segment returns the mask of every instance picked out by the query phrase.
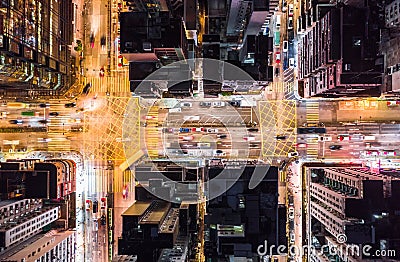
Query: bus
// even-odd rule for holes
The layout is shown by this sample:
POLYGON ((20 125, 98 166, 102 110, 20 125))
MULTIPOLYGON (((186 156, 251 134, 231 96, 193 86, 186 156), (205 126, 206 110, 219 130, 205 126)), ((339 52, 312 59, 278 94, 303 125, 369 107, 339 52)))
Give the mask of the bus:
POLYGON ((25 111, 21 112, 21 115, 24 116, 35 116, 36 114, 36 112, 32 111, 25 111))
POLYGON ((281 46, 280 45, 280 31, 276 31, 274 34, 274 45, 277 47, 281 46))
POLYGON ((302 128, 298 128, 298 133, 301 134, 311 134, 326 133, 326 128, 316 127, 306 127, 302 128))
POLYGON ((8 102, 7 104, 7 108, 12 109, 22 109, 28 107, 28 105, 24 103, 20 102, 8 102))

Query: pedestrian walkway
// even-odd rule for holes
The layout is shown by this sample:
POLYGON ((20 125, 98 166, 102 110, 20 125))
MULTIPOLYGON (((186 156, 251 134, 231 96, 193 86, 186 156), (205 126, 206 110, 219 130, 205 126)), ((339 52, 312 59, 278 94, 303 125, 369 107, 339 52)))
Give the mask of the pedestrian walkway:
MULTIPOLYGON (((313 101, 307 101, 306 104, 306 120, 307 124, 314 124, 318 125, 319 123, 319 102, 313 101)), ((318 138, 312 137, 307 137, 307 146, 308 144, 307 151, 307 156, 313 158, 319 157, 318 156, 318 138)))
POLYGON ((158 158, 159 154, 159 142, 161 141, 159 132, 158 127, 158 121, 159 117, 158 115, 159 107, 157 106, 152 106, 149 110, 146 116, 146 130, 145 135, 146 141, 146 147, 148 156, 152 158, 158 158))

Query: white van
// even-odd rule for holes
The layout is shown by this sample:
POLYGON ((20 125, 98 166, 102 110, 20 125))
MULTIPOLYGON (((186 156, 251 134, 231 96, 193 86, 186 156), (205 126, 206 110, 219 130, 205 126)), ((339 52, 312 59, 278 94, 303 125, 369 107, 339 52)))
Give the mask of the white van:
POLYGON ((280 29, 281 21, 281 16, 280 15, 276 15, 276 21, 275 26, 276 24, 276 29, 280 29))

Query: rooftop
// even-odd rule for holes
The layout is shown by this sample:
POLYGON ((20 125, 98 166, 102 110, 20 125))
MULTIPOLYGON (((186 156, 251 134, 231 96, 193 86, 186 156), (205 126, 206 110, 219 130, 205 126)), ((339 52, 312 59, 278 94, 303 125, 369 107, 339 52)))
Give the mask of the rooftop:
POLYGON ((129 207, 125 212, 120 215, 125 216, 142 216, 146 210, 150 207, 151 203, 152 202, 137 201, 129 207))

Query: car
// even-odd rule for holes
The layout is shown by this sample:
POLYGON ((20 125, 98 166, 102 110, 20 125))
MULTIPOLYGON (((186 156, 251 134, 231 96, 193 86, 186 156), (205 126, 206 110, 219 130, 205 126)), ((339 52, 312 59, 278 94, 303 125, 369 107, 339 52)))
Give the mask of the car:
POLYGON ((243 139, 246 141, 255 141, 256 140, 255 136, 250 135, 247 135, 243 136, 243 139))
POLYGON ((354 134, 350 136, 351 138, 351 140, 363 140, 364 139, 364 135, 360 134, 354 134))
POLYGON ((278 140, 285 140, 286 138, 286 136, 284 135, 277 135, 275 138, 278 140))
POLYGON ((50 104, 46 103, 40 103, 39 106, 41 108, 49 108, 50 106, 50 104))
POLYGON ((146 120, 155 119, 156 117, 157 116, 147 115, 145 117, 146 120))
POLYGON ((211 147, 211 143, 201 142, 202 143, 197 143, 197 147, 200 148, 210 148, 211 147))
POLYGON ((92 83, 87 83, 84 87, 82 92, 84 95, 88 95, 90 91, 92 85, 90 84, 92 83))
POLYGON ((94 32, 91 32, 90 37, 89 41, 90 39, 90 44, 91 48, 94 48, 95 37, 93 33, 94 32))
POLYGON ((181 105, 181 107, 188 107, 188 108, 192 107, 192 103, 188 102, 183 102, 179 105, 181 105))
POLYGON ((123 199, 127 199, 128 197, 128 185, 124 185, 122 191, 123 199))
POLYGON ((59 116, 59 113, 57 112, 51 112, 50 111, 49 116, 59 116))
POLYGON ((99 76, 102 77, 104 77, 105 73, 105 71, 103 67, 101 68, 100 68, 99 72, 99 76))
POLYGON ((343 147, 340 145, 331 145, 330 144, 329 149, 333 151, 335 150, 339 150, 343 147))
POLYGON ((294 157, 298 157, 299 155, 297 151, 293 151, 295 152, 289 152, 288 155, 289 158, 294 157))
POLYGON ((249 148, 258 148, 260 145, 256 143, 250 143, 249 146, 249 148))
POLYGON ((183 137, 178 137, 181 139, 186 141, 190 141, 194 139, 194 136, 181 136, 183 137))
POLYGON ((220 108, 221 107, 225 107, 226 103, 222 101, 216 101, 218 102, 213 102, 212 105, 214 107, 220 108))
POLYGON ((23 120, 19 119, 15 119, 17 120, 9 120, 9 123, 12 124, 16 124, 20 125, 23 124, 23 120))
POLYGON ((91 208, 91 200, 86 200, 85 203, 86 210, 89 211, 91 208))
POLYGON ((107 198, 103 197, 101 199, 101 209, 104 210, 106 209, 107 203, 107 198))
POLYGON ((283 52, 287 52, 288 50, 288 41, 283 41, 283 46, 282 50, 283 52))
POLYGON ((218 129, 210 128, 208 128, 207 131, 209 133, 218 133, 218 129))
POLYGON ((292 17, 294 13, 293 10, 293 6, 294 8, 293 4, 289 4, 288 7, 288 16, 291 17, 292 17))
POLYGON ((84 112, 86 110, 84 108, 80 108, 76 110, 76 113, 84 112))
POLYGON ((257 128, 248 128, 247 131, 250 132, 257 132, 260 130, 257 128))
POLYGON ((40 120, 38 120, 38 123, 43 124, 47 124, 51 121, 44 119, 40 120))
POLYGON ((294 232, 290 232, 290 242, 291 244, 295 243, 295 236, 294 232))
POLYGON ((289 207, 288 212, 288 216, 290 220, 293 220, 295 216, 295 212, 294 207, 289 207))
POLYGON ((106 225, 106 216, 104 215, 102 215, 100 219, 101 223, 101 225, 106 225))
POLYGON ((287 8, 287 2, 284 0, 282 0, 282 12, 286 12, 287 8))
POLYGON ((299 143, 295 145, 297 146, 295 147, 300 148, 307 148, 307 144, 305 143, 299 143))
POLYGON ((100 43, 102 47, 103 48, 106 44, 106 37, 104 36, 103 35, 100 39, 100 43))
POLYGON ((199 106, 200 104, 200 107, 211 107, 212 105, 212 103, 210 102, 200 102, 199 106))
POLYGON ((234 107, 240 107, 241 105, 241 101, 229 101, 229 104, 234 107))
POLYGON ((279 64, 281 60, 281 56, 280 52, 276 52, 275 55, 275 61, 278 65, 279 64))
POLYGON ((324 141, 332 141, 332 137, 328 136, 319 136, 319 139, 318 140, 323 142, 324 141))
POLYGON ((338 135, 338 140, 341 141, 350 141, 351 139, 351 137, 350 136, 346 134, 347 135, 338 135))
POLYGON ((387 106, 390 107, 398 106, 400 103, 400 101, 387 101, 387 106))
POLYGON ((98 211, 98 202, 96 199, 94 202, 93 200, 92 210, 93 208, 93 213, 97 213, 98 211))
POLYGON ((181 133, 189 133, 191 130, 192 129, 186 128, 180 128, 179 131, 181 133))
POLYGON ((280 73, 280 68, 279 67, 275 67, 275 77, 279 77, 280 73))
POLYGON ((288 20, 288 25, 287 29, 290 30, 294 29, 293 28, 293 17, 289 17, 288 20))
POLYGON ((206 130, 202 127, 200 128, 192 128, 192 132, 203 132, 206 130))
POLYGON ((380 154, 380 152, 376 150, 367 150, 369 151, 365 151, 365 155, 370 156, 379 156, 380 154))
POLYGON ((225 134, 217 134, 217 138, 223 139, 228 137, 227 136, 226 134, 225 134))
POLYGON ((381 153, 385 156, 396 156, 396 151, 391 150, 389 151, 386 150, 381 153))
POLYGON ((7 117, 8 112, 2 112, 1 115, 2 119, 6 119, 7 117))
POLYGON ((222 156, 226 156, 226 153, 224 151, 220 150, 215 150, 213 155, 218 157, 222 156))
POLYGON ((289 67, 295 67, 295 59, 293 58, 289 58, 289 67))
POLYGON ((76 103, 74 102, 70 102, 72 103, 67 103, 65 104, 65 108, 72 108, 76 107, 76 103))
POLYGON ((174 132, 174 128, 163 128, 162 131, 164 133, 173 133, 174 132))
POLYGON ((303 127, 325 127, 324 123, 320 122, 310 122, 309 123, 305 123, 304 122, 303 127))

